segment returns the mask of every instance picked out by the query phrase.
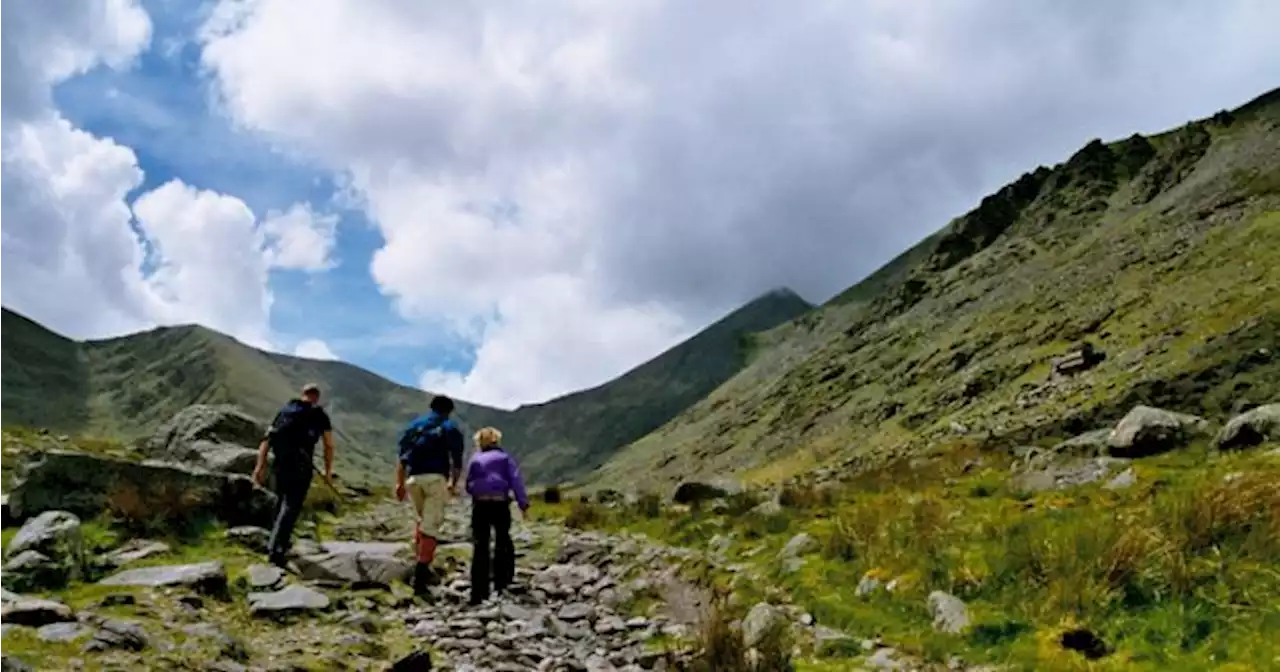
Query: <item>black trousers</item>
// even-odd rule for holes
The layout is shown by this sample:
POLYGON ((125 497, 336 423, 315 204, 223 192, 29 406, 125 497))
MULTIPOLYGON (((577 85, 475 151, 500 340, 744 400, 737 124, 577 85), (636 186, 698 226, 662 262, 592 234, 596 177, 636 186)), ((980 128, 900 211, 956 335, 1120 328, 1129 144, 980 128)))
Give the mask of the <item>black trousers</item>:
POLYGON ((473 560, 471 568, 471 601, 482 601, 489 596, 491 575, 493 590, 500 592, 510 586, 514 578, 515 568, 514 546, 510 535, 511 515, 509 502, 476 500, 473 504, 471 524, 473 541, 473 560), (494 545, 491 564, 490 542, 492 538, 494 545))
POLYGON ((277 500, 275 516, 268 547, 270 555, 281 558, 287 553, 291 546, 292 535, 311 483, 312 475, 311 465, 293 461, 279 461, 273 467, 277 500))

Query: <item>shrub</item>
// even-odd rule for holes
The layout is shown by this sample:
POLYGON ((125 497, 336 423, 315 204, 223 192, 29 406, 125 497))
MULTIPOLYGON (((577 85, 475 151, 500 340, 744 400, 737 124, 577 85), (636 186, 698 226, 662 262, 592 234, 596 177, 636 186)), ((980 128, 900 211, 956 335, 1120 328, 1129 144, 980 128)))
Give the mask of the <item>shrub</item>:
POLYGON ((723 596, 716 596, 704 613, 698 632, 697 653, 690 667, 697 672, 775 672, 792 669, 790 652, 792 648, 789 621, 782 619, 766 632, 753 649, 747 648, 742 631, 735 622, 734 616, 723 596))
POLYGON ((637 514, 646 518, 653 519, 660 517, 662 513, 662 497, 656 493, 646 492, 640 495, 636 501, 634 507, 637 514))
POLYGON ((819 486, 811 484, 788 484, 780 491, 778 501, 783 507, 802 509, 813 509, 831 506, 836 502, 835 492, 832 488, 819 486))
POLYGON ((543 502, 547 504, 559 504, 562 500, 562 494, 560 488, 556 486, 549 486, 544 489, 542 496, 543 502))
POLYGON ((588 501, 579 501, 572 504, 565 520, 565 526, 574 529, 584 529, 599 525, 604 519, 604 510, 598 505, 588 501))
POLYGON ((159 482, 143 490, 131 483, 124 483, 107 495, 107 512, 126 528, 133 532, 147 534, 173 532, 187 532, 205 521, 201 512, 205 504, 199 492, 180 488, 166 482, 159 482))

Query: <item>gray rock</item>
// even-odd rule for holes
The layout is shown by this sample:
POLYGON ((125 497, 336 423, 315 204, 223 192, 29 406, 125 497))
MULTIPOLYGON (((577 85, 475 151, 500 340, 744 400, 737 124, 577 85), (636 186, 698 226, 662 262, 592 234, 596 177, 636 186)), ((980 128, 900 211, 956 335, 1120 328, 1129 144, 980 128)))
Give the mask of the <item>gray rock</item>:
POLYGON ((1126 465, 1129 461, 1110 457, 1098 457, 1094 458, 1073 459, 1045 465, 1042 469, 1014 475, 1012 480, 1015 488, 1025 491, 1034 492, 1055 489, 1065 489, 1080 486, 1098 481, 1110 476, 1116 468, 1126 465))
POLYGON ((503 603, 499 608, 501 615, 505 618, 512 620, 529 622, 534 619, 535 613, 531 610, 512 603, 503 603))
POLYGON ((1217 448, 1225 450, 1255 446, 1267 441, 1280 441, 1280 403, 1260 406, 1231 419, 1216 438, 1217 448))
POLYGON ((149 567, 126 570, 103 579, 99 584, 110 586, 143 586, 150 587, 173 586, 188 586, 200 592, 209 593, 218 593, 224 591, 227 585, 227 576, 221 560, 214 560, 200 563, 149 567))
POLYGON ((270 531, 262 527, 247 525, 229 528, 225 533, 226 539, 258 552, 266 552, 270 537, 270 531))
POLYGON ((169 545, 159 541, 134 539, 127 542, 122 546, 106 554, 105 559, 110 566, 121 566, 149 557, 169 553, 171 549, 169 545))
POLYGON ((7 624, 9 623, 33 627, 40 627, 48 624, 75 620, 71 608, 61 602, 46 599, 30 598, 21 598, 4 603, 0 620, 7 624))
POLYGON ((4 588, 0 588, 0 603, 8 603, 22 598, 20 595, 4 588))
POLYGON ((148 647, 150 643, 147 633, 138 622, 112 619, 106 619, 101 623, 92 640, 85 644, 83 651, 100 651, 110 649, 126 649, 136 651, 140 651, 148 647))
POLYGON ((962 600, 942 591, 932 591, 928 597, 928 608, 933 620, 933 625, 936 630, 954 634, 962 632, 969 624, 969 616, 967 607, 962 600))
POLYGON ((251 613, 258 616, 279 614, 288 612, 309 611, 315 611, 327 609, 330 604, 329 598, 323 594, 309 587, 301 585, 291 585, 279 591, 271 592, 255 592, 248 595, 251 613))
POLYGON ((856 645, 856 640, 844 632, 824 626, 817 626, 814 630, 814 641, 815 653, 820 656, 825 656, 852 651, 856 645))
POLYGON ((82 522, 74 513, 58 510, 47 510, 27 521, 12 538, 5 551, 6 556, 15 555, 28 550, 37 551, 50 558, 60 560, 67 559, 77 562, 81 559, 83 552, 83 541, 80 528, 82 522))
MULTIPOLYGON (((295 559, 299 579, 357 586, 388 586, 395 582, 406 582, 413 573, 414 561, 381 552, 371 553, 357 546, 341 546, 335 551, 312 555, 301 556, 295 559)), ((335 548, 332 544, 326 548, 335 548)))
POLYGON ((564 621, 575 621, 587 618, 592 612, 591 606, 584 603, 571 603, 563 606, 557 611, 557 618, 564 621))
POLYGON ((1184 445, 1195 435, 1203 432, 1207 427, 1206 421, 1195 416, 1139 405, 1132 409, 1113 429, 1108 437, 1111 455, 1119 457, 1140 457, 1164 453, 1184 445))
POLYGON ((12 655, 5 654, 0 657, 0 672, 31 672, 34 670, 22 660, 12 655))
POLYGON ((876 578, 869 575, 864 575, 855 589, 855 595, 860 597, 867 596, 873 593, 883 587, 883 582, 876 578))
POLYGON ((273 589, 278 586, 283 582, 285 574, 281 568, 272 565, 254 564, 246 569, 248 583, 250 587, 260 591, 266 589, 273 589))
POLYGON ((1108 454, 1110 449, 1109 439, 1112 429, 1099 429, 1089 431, 1057 444, 1052 450, 1052 454, 1065 456, 1088 457, 1094 457, 1108 454))
POLYGON ((818 544, 817 540, 807 533, 803 532, 793 536, 779 553, 778 558, 782 560, 797 558, 805 554, 812 552, 818 548, 818 544))
POLYGON ((753 606, 742 622, 742 631, 745 645, 750 648, 759 645, 773 629, 785 626, 787 621, 785 613, 779 608, 764 602, 760 602, 753 606))
POLYGON ((269 524, 275 505, 275 495, 258 487, 247 476, 217 473, 175 465, 150 462, 136 462, 65 450, 47 450, 31 455, 24 467, 23 477, 11 492, 11 506, 17 516, 34 515, 53 510, 63 510, 79 516, 94 517, 111 508, 113 499, 127 492, 134 515, 167 511, 173 506, 174 492, 182 493, 183 516, 211 516, 232 525, 251 524, 269 524))
POLYGON ((15 555, 10 555, 3 566, 3 571, 7 573, 22 573, 34 570, 52 563, 51 559, 36 550, 28 549, 20 552, 15 555))
POLYGON ((248 660, 248 652, 243 642, 227 633, 217 626, 211 623, 198 623, 182 627, 182 631, 190 638, 194 639, 211 641, 217 644, 221 655, 239 661, 248 660))
POLYGON ((1107 490, 1119 490, 1131 487, 1136 481, 1136 473, 1133 468, 1129 468, 1109 480, 1104 486, 1107 490))
POLYGON ((67 642, 76 640, 88 634, 90 630, 78 622, 65 622, 53 623, 40 627, 37 631, 37 637, 43 641, 50 642, 67 642))
POLYGON ((898 670, 905 669, 904 664, 897 659, 899 653, 893 648, 885 647, 877 650, 865 660, 865 664, 871 669, 884 670, 898 670))

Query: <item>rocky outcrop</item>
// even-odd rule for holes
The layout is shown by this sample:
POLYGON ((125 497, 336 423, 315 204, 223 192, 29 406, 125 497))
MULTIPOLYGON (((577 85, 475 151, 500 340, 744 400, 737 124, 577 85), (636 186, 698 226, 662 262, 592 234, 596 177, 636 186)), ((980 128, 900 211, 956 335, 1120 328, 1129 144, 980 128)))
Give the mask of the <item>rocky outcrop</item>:
POLYGON ((1280 403, 1260 406, 1235 417, 1228 422, 1216 438, 1217 448, 1225 450, 1244 448, 1258 445, 1266 441, 1280 441, 1280 403))
POLYGON ((30 519, 17 532, 6 549, 4 568, 7 582, 16 589, 24 591, 59 586, 81 574, 85 561, 80 519, 68 511, 50 510, 30 519))
POLYGON ((276 496, 258 487, 248 477, 189 468, 171 464, 148 462, 133 462, 65 450, 50 450, 31 454, 22 468, 19 482, 12 491, 10 504, 17 517, 34 516, 46 511, 61 510, 87 517, 98 516, 105 510, 125 519, 163 519, 178 520, 205 517, 217 518, 231 525, 269 525, 276 496))
POLYGON ((1133 408, 1112 430, 1108 437, 1108 444, 1112 455, 1118 457, 1141 457, 1159 454, 1184 446, 1196 435, 1204 432, 1207 427, 1206 421, 1196 416, 1140 405, 1133 408))
POLYGON ((256 448, 266 429, 261 422, 232 405, 193 405, 182 410, 160 428, 146 444, 147 454, 151 457, 167 461, 198 466, 214 471, 251 474, 256 462, 256 448))
POLYGON ((19 598, 4 603, 0 618, 5 624, 9 624, 38 627, 53 623, 74 621, 74 614, 70 607, 58 601, 45 599, 19 598))

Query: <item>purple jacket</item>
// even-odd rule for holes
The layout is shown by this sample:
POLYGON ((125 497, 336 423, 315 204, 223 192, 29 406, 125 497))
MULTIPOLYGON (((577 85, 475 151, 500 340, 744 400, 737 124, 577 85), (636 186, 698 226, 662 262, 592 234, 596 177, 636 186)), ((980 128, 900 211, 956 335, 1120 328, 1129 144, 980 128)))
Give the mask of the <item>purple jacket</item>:
POLYGON ((472 457, 468 469, 466 481, 466 490, 471 496, 495 497, 506 497, 509 491, 513 492, 521 510, 528 510, 529 503, 522 477, 515 459, 500 448, 477 451, 472 457))

